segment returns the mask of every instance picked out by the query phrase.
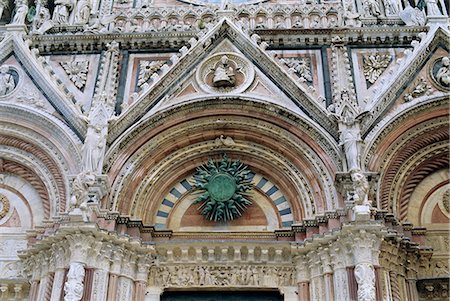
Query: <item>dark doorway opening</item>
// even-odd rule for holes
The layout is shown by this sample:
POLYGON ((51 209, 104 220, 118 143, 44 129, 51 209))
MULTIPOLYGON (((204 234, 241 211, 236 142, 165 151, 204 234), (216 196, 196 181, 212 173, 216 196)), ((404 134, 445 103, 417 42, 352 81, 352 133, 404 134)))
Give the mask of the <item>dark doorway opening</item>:
POLYGON ((161 297, 161 301, 283 301, 283 296, 281 296, 279 292, 273 291, 266 291, 262 292, 256 291, 249 292, 231 291, 204 291, 200 292, 192 291, 169 291, 163 293, 161 297))

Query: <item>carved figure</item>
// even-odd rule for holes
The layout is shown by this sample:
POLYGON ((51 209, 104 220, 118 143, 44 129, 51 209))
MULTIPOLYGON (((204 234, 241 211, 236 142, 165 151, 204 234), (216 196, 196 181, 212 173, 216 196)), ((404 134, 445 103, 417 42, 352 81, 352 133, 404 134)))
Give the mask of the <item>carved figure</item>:
POLYGON ((3 96, 13 91, 15 87, 15 84, 13 76, 9 73, 9 67, 7 66, 1 66, 0 69, 0 96, 3 96))
POLYGON ((53 26, 53 23, 50 21, 51 17, 49 9, 42 4, 40 4, 35 18, 34 21, 33 28, 33 32, 35 33, 42 34, 44 33, 53 26))
POLYGON ((90 12, 91 8, 90 5, 90 1, 86 0, 81 0, 77 3, 75 11, 74 24, 81 25, 87 24, 89 21, 90 12))
POLYGON ((25 24, 25 19, 28 12, 28 5, 26 0, 16 0, 16 12, 11 23, 12 24, 25 24))
POLYGON ((349 27, 360 27, 362 23, 359 19, 360 17, 360 15, 356 12, 354 10, 352 5, 350 4, 349 3, 346 7, 346 11, 344 13, 345 25, 349 27))
POLYGON ((225 55, 221 57, 221 59, 219 63, 214 71, 213 84, 216 87, 231 87, 235 86, 235 72, 233 68, 229 65, 229 61, 228 57, 225 55))
POLYGON ((450 85, 450 58, 448 57, 443 57, 441 60, 442 66, 437 72, 435 77, 438 82, 442 85, 446 87, 449 87, 450 85))
POLYGON ((89 172, 83 172, 78 174, 74 180, 72 184, 72 190, 73 192, 70 203, 69 211, 73 211, 78 208, 84 216, 87 208, 88 196, 89 191, 89 187, 95 183, 95 175, 89 172))
POLYGON ((101 173, 103 164, 103 160, 105 148, 106 140, 106 132, 107 130, 106 125, 98 124, 89 124, 89 125, 84 144, 82 148, 83 163, 85 171, 96 173, 101 173))
POLYGON ((73 0, 56 0, 55 3, 55 8, 54 10, 52 19, 55 24, 67 25, 69 22, 69 18, 70 14, 74 7, 74 3, 73 0))
POLYGON ((354 271, 355 276, 358 286, 358 291, 357 293, 358 297, 358 301, 376 301, 375 282, 375 275, 374 271, 373 266, 367 263, 363 263, 361 264, 357 264, 354 271))
POLYGON ((9 6, 9 1, 5 0, 0 0, 0 19, 2 18, 4 10, 8 8, 9 6))
POLYGON ((381 15, 381 11, 379 3, 378 4, 377 0, 365 0, 364 3, 364 16, 367 17, 377 17, 381 15))
POLYGON ((400 10, 399 4, 397 0, 384 0, 385 12, 387 16, 397 16, 400 10))
POLYGON ((293 19, 293 23, 292 28, 303 28, 303 25, 302 20, 300 16, 296 16, 294 20, 293 19))
POLYGON ((78 301, 82 299, 84 287, 83 282, 85 274, 85 270, 83 264, 76 262, 72 262, 69 267, 69 270, 67 276, 67 280, 64 286, 64 293, 65 291, 64 301, 78 301))
POLYGON ((365 175, 359 170, 353 170, 351 173, 351 178, 353 183, 354 189, 354 200, 355 204, 360 205, 370 205, 368 198, 369 190, 369 184, 365 175))
POLYGON ((349 171, 356 170, 360 170, 359 155, 359 149, 358 144, 361 140, 359 126, 353 123, 346 123, 345 128, 341 131, 340 140, 340 145, 342 145, 344 149, 345 155, 346 155, 347 167, 349 171))
POLYGON ((437 1, 438 0, 425 0, 427 9, 427 15, 430 16, 442 16, 442 13, 438 6, 437 1))

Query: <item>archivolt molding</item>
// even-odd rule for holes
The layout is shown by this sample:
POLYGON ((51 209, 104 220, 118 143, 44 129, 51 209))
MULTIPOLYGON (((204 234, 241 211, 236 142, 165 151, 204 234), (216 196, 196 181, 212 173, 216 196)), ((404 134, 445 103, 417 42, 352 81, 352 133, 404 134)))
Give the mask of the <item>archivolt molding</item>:
MULTIPOLYGON (((146 200, 161 199, 161 196, 157 197, 152 197, 157 183, 164 183, 174 176, 166 174, 166 170, 178 170, 181 165, 183 170, 189 162, 196 162, 200 165, 202 161, 200 158, 220 152, 234 153, 245 157, 264 162, 272 166, 274 173, 277 169, 291 182, 291 186, 297 187, 297 193, 303 201, 307 216, 313 216, 317 200, 312 190, 314 186, 296 166, 283 156, 272 150, 256 144, 247 144, 235 139, 236 146, 228 149, 224 148, 217 149, 213 140, 205 141, 182 148, 170 154, 156 164, 149 170, 133 173, 129 173, 129 168, 125 168, 121 175, 122 179, 119 183, 115 183, 114 188, 115 199, 110 200, 115 203, 110 205, 116 209, 118 206, 117 202, 131 198, 133 201, 130 214, 134 215, 141 212, 148 211, 146 205, 141 201, 146 200), (119 186, 125 187, 129 186, 129 178, 133 178, 136 173, 145 173, 146 177, 141 181, 141 185, 138 186, 134 195, 124 195, 119 186)), ((314 168, 322 168, 315 172, 321 175, 322 185, 326 185, 323 197, 332 204, 326 204, 327 209, 331 209, 335 206, 336 198, 331 177, 324 176, 324 168, 316 164, 314 168)), ((146 152, 140 154, 140 158, 146 158, 148 153, 152 153, 157 146, 145 148, 146 152)), ((313 158, 309 157, 308 163, 312 163, 318 162, 317 157, 313 158)), ((140 166, 140 163, 129 163, 129 166, 140 166)), ((320 187, 316 186, 314 190, 321 191, 320 187)), ((158 192, 161 192, 162 187, 158 187, 158 192)), ((196 166, 191 166, 192 171, 196 166)), ((156 213, 151 210, 151 214, 156 213)))
MULTIPOLYGON (((302 203, 300 206, 293 200, 291 200, 292 206, 298 209, 293 211, 297 219, 301 218, 302 211, 308 217, 313 216, 316 210, 317 204, 315 204, 314 194, 312 190, 312 185, 309 181, 296 166, 290 165, 288 161, 280 155, 262 147, 240 145, 237 140, 237 150, 233 150, 240 156, 250 157, 259 161, 270 161, 274 174, 276 170, 282 170, 291 183, 283 183, 284 185, 294 187, 295 191, 294 195, 297 194, 302 203)), ((148 203, 154 201, 150 197, 151 191, 155 186, 164 171, 170 169, 189 161, 198 161, 200 157, 211 154, 214 150, 213 141, 197 144, 173 153, 147 173, 148 176, 143 180, 141 185, 132 199, 138 204, 133 213, 140 212, 150 204, 151 208, 158 204, 154 204, 148 203)), ((149 214, 155 214, 154 210, 150 210, 149 214)), ((220 151, 227 151, 223 149, 220 151)))
POLYGON ((27 141, 31 140, 34 144, 38 146, 51 156, 54 161, 58 163, 61 169, 65 172, 74 174, 78 172, 81 165, 81 155, 79 150, 82 143, 72 130, 64 123, 52 116, 48 116, 46 112, 37 112, 33 110, 13 105, 4 104, 0 104, 0 133, 16 137, 27 141))
MULTIPOLYGON (((290 180, 297 179, 293 187, 298 187, 308 196, 303 198, 306 202, 306 215, 311 216, 318 211, 331 210, 337 207, 337 198, 331 174, 335 171, 335 167, 326 166, 323 159, 310 147, 306 143, 287 131, 264 121, 256 122, 243 117, 220 116, 215 118, 205 117, 194 123, 182 123, 171 128, 169 133, 163 132, 142 144, 138 143, 141 151, 137 151, 128 159, 117 176, 114 184, 109 207, 117 209, 119 200, 133 200, 133 208, 129 214, 135 214, 135 212, 142 212, 141 207, 134 209, 135 203, 145 198, 149 198, 150 191, 154 185, 162 177, 167 177, 165 170, 177 170, 177 166, 185 167, 187 160, 186 156, 200 157, 216 152, 214 140, 220 134, 232 135, 237 145, 229 151, 252 157, 258 152, 260 161, 271 161, 270 164, 277 164, 281 174, 291 173, 290 180), (130 179, 136 180, 136 174, 147 175, 138 187, 133 186, 134 194, 123 194, 123 187, 130 187, 130 179), (164 153, 160 161, 157 152, 173 147, 173 141, 177 141, 176 146, 178 150, 168 155, 164 153), (136 167, 145 166, 146 162, 153 155, 151 164, 157 162, 150 170, 136 169, 136 172, 132 172, 136 167), (318 199, 326 200, 327 204, 316 209, 318 199), (319 175, 320 180, 314 183, 309 182, 313 180, 311 174, 319 175), (244 141, 249 139, 253 141, 252 134, 260 140, 255 143, 244 141), (280 154, 277 149, 283 150, 287 155, 280 154), (180 138, 188 142, 180 142, 180 138), (236 129, 251 129, 245 131, 236 129), (261 144, 270 144, 271 146, 265 146, 261 144), (182 145, 189 142, 189 146, 182 145), (191 137, 185 138, 191 133, 191 137), (284 143, 280 143, 281 137, 284 143), (291 160, 297 162, 292 164, 291 160)), ((169 181, 175 181, 172 177, 169 181)))
MULTIPOLYGON (((44 204, 45 210, 50 216, 47 216, 50 218, 55 215, 61 209, 61 205, 66 206, 61 204, 61 198, 58 192, 58 183, 52 175, 51 171, 47 167, 40 159, 29 153, 17 148, 8 146, 0 145, 0 157, 6 159, 6 160, 15 162, 21 165, 35 173, 40 180, 44 183, 47 194, 48 193, 49 204, 44 204)), ((62 203, 65 203, 65 199, 66 198, 62 199, 62 203)))
POLYGON ((331 136, 317 124, 303 116, 298 115, 272 103, 267 103, 263 100, 259 101, 253 97, 243 96, 235 97, 221 97, 212 99, 210 95, 195 100, 195 102, 187 102, 175 107, 171 107, 152 116, 149 116, 133 126, 122 135, 116 141, 110 141, 112 144, 106 155, 105 159, 104 172, 106 173, 112 169, 121 155, 123 150, 133 147, 136 148, 141 145, 137 142, 152 129, 159 128, 168 124, 175 124, 179 119, 186 120, 193 119, 197 116, 204 116, 208 112, 218 118, 228 115, 243 116, 260 116, 265 120, 278 120, 278 126, 288 129, 298 129, 309 136, 320 148, 320 152, 325 152, 327 156, 333 160, 333 164, 338 170, 342 170, 342 162, 343 158, 342 153, 335 139, 331 136))
MULTIPOLYGON (((448 116, 448 97, 441 97, 430 99, 424 102, 416 102, 406 103, 400 106, 394 111, 389 114, 384 118, 368 133, 364 140, 366 146, 364 151, 362 160, 367 170, 376 171, 377 167, 375 164, 376 153, 384 142, 387 136, 395 132, 396 129, 400 129, 406 125, 413 126, 418 123, 427 119, 438 118, 441 116, 448 116), (414 125, 410 123, 414 121, 414 125)), ((444 118, 448 121, 448 117, 444 118)), ((403 132, 407 129, 401 131, 403 132)))
POLYGON ((402 221, 406 218, 408 209, 409 197, 412 191, 417 184, 430 173, 443 167, 442 164, 445 164, 445 160, 441 157, 448 157, 448 143, 447 140, 435 143, 423 148, 418 152, 410 157, 396 170, 388 169, 395 173, 391 180, 387 183, 382 176, 380 196, 380 201, 382 209, 389 209, 389 203, 392 203, 392 209, 402 221))

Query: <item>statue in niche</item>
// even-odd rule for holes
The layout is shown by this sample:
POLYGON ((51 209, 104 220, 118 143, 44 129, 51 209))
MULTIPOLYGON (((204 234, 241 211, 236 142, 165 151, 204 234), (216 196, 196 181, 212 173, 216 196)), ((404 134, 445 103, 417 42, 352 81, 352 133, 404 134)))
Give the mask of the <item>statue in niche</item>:
POLYGON ((28 11, 28 7, 27 0, 16 0, 16 11, 15 13, 12 21, 11 24, 16 24, 21 25, 25 24, 25 19, 27 15, 28 11))
POLYGON ((3 96, 13 91, 16 85, 13 77, 9 72, 9 67, 7 66, 1 66, 0 69, 0 96, 3 96))
POLYGON ((53 14, 52 20, 53 20, 55 24, 66 25, 69 23, 69 16, 75 5, 74 1, 70 0, 56 0, 55 3, 55 8, 53 14))
POLYGON ((442 66, 437 72, 435 77, 437 82, 444 86, 445 87, 449 87, 450 85, 450 58, 448 57, 443 57, 441 60, 442 66))
POLYGON ((213 86, 218 87, 231 87, 235 86, 235 73, 234 68, 230 66, 228 57, 225 55, 223 56, 222 56, 220 61, 215 69, 214 68, 213 86))

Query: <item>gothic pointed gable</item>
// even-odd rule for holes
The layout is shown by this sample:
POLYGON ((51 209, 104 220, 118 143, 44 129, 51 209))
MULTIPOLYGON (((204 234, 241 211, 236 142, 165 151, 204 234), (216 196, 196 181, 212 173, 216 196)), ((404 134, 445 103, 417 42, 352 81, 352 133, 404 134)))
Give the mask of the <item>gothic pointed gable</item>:
MULTIPOLYGON (((415 98, 414 94, 417 87, 421 92, 415 96, 422 96, 432 92, 431 86, 433 79, 433 66, 428 62, 440 60, 448 54, 449 50, 447 47, 450 36, 448 30, 438 27, 434 27, 426 34, 422 34, 420 44, 417 40, 412 42, 413 50, 409 50, 405 51, 405 57, 397 62, 397 66, 389 76, 383 80, 383 85, 372 98, 374 100, 367 104, 366 110, 372 113, 363 121, 362 128, 362 132, 366 134, 374 127, 383 114, 392 109, 396 103, 410 101, 415 98), (439 58, 431 59, 434 56, 440 56, 439 58), (418 77, 418 74, 426 75, 418 77)), ((434 96, 444 96, 446 92, 442 89, 433 89, 437 91, 434 96)))
MULTIPOLYGON (((241 58, 231 59, 231 65, 236 64, 237 77, 239 81, 239 73, 248 79, 245 74, 239 70, 239 60, 244 66, 246 60, 260 70, 260 79, 266 82, 266 88, 271 85, 273 89, 279 89, 295 110, 320 125, 333 136, 337 137, 337 125, 333 122, 329 122, 325 108, 314 88, 310 88, 294 80, 294 76, 283 63, 279 62, 266 51, 267 43, 263 42, 258 45, 258 36, 254 35, 250 38, 230 21, 225 17, 221 21, 201 36, 199 40, 193 38, 189 41, 190 47, 185 46, 180 49, 180 54, 171 56, 170 62, 162 65, 159 72, 153 74, 152 81, 147 90, 143 90, 137 95, 133 105, 120 115, 111 128, 110 134, 108 138, 110 143, 145 115, 156 110, 156 106, 160 106, 160 102, 169 98, 173 87, 190 86, 183 83, 188 81, 192 83, 192 76, 196 72, 196 84, 200 89, 213 97, 217 97, 214 87, 210 89, 208 84, 204 82, 205 78, 212 76, 208 69, 199 75, 196 68, 201 68, 203 64, 207 64, 207 68, 214 69, 222 56, 216 51, 224 40, 229 41, 241 58)), ((242 93, 254 82, 247 82, 237 88, 236 93, 242 93)), ((172 91, 173 95, 179 95, 182 91, 172 91)))
MULTIPOLYGON (((56 78, 51 67, 49 67, 44 58, 39 56, 38 51, 29 49, 28 45, 23 41, 21 37, 10 35, 5 38, 0 44, 0 61, 4 64, 10 62, 17 65, 22 75, 17 74, 18 80, 20 75, 27 82, 26 86, 30 89, 21 89, 23 101, 39 108, 44 108, 50 113, 65 121, 74 131, 79 137, 83 137, 86 130, 86 125, 84 121, 79 118, 81 112, 76 106, 73 96, 59 79, 56 78)), ((15 101, 20 101, 20 98, 15 101)))

